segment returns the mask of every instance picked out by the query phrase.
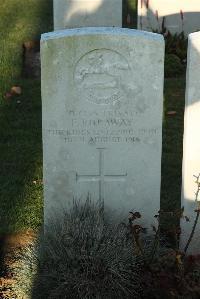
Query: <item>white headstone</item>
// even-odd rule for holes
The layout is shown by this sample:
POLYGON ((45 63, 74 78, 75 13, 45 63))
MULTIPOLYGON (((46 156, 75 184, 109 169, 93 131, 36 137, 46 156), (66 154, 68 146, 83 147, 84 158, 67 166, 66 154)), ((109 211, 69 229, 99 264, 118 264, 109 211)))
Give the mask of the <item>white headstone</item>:
POLYGON ((62 30, 58 32, 44 34, 41 41, 42 71, 43 132, 45 203, 45 218, 60 206, 64 206, 74 198, 85 200, 89 193, 92 200, 104 202, 105 209, 110 210, 124 217, 133 209, 141 213, 146 226, 150 225, 160 206, 161 151, 162 137, 163 81, 164 49, 164 41, 161 35, 128 29, 96 28, 62 30))
POLYGON ((122 27, 122 0, 54 0, 54 30, 69 28, 92 27, 102 27, 100 26, 109 27, 122 27))
MULTIPOLYGON (((188 54, 187 76, 186 97, 185 111, 184 134, 183 157, 183 171, 182 175, 183 179, 182 186, 182 204, 185 209, 185 215, 189 217, 190 222, 182 221, 182 237, 181 246, 183 249, 185 245, 193 226, 196 215, 195 209, 196 210, 200 200, 200 192, 196 197, 195 192, 197 192, 198 186, 196 182, 200 172, 200 140, 199 136, 200 132, 200 89, 199 85, 200 81, 200 32, 189 35, 188 54), (197 196, 197 201, 195 200, 197 196)), ((199 236, 200 232, 200 223, 198 222, 195 234, 194 236, 188 252, 195 253, 199 253, 200 245, 200 240, 199 236)))
POLYGON ((138 0, 138 29, 150 31, 155 30, 162 30, 162 25, 163 17, 165 17, 165 27, 173 33, 179 33, 183 31, 187 36, 187 34, 195 31, 200 30, 200 4, 199 0, 138 0))

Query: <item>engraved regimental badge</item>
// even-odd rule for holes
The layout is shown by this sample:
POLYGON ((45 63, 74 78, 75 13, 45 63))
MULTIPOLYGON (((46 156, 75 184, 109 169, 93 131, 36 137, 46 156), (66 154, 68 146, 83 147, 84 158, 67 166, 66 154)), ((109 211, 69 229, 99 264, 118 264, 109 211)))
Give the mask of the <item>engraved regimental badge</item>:
POLYGON ((103 105, 112 104, 121 100, 126 92, 126 86, 125 73, 129 70, 129 66, 126 58, 117 52, 112 50, 106 49, 97 49, 87 53, 80 58, 76 64, 74 74, 74 81, 79 98, 84 98, 88 101, 94 104, 98 104, 103 105))

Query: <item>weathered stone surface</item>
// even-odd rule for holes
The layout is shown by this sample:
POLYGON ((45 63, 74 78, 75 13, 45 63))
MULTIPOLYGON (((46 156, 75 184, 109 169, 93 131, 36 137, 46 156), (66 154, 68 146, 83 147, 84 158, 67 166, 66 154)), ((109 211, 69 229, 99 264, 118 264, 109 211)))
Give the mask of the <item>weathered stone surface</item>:
POLYGON ((162 35, 128 29, 94 28, 64 30, 43 35, 41 44, 42 64, 43 137, 45 200, 45 217, 47 218, 51 211, 57 210, 59 206, 65 206, 71 201, 73 197, 85 200, 89 192, 91 199, 104 201, 105 209, 112 210, 123 217, 128 215, 129 211, 133 210, 141 212, 143 221, 146 227, 150 226, 160 206, 161 153, 162 133, 163 86, 164 44, 162 35))
MULTIPOLYGON (((200 172, 200 140, 199 136, 200 128, 200 90, 199 86, 200 78, 200 32, 189 35, 188 54, 187 76, 186 97, 185 111, 184 132, 183 159, 183 171, 182 176, 183 180, 182 185, 182 204, 185 209, 185 215, 189 217, 190 222, 182 221, 182 237, 181 246, 184 247, 191 231, 196 215, 195 209, 196 210, 200 200, 200 194, 195 195, 195 192, 197 192, 198 186, 196 182, 197 180, 195 176, 199 176, 200 172)), ((198 222, 197 228, 190 247, 189 246, 189 251, 193 253, 199 253, 200 245, 200 240, 199 236, 200 232, 200 225, 198 222)))
POLYGON ((54 0, 54 30, 69 28, 92 27, 98 27, 102 26, 107 27, 112 26, 118 27, 122 27, 122 0, 54 0))
POLYGON ((195 31, 200 30, 200 7, 199 0, 161 0, 138 0, 138 29, 151 31, 154 30, 162 30, 163 17, 164 19, 164 26, 173 33, 179 33, 183 31, 186 35, 190 33, 195 31))

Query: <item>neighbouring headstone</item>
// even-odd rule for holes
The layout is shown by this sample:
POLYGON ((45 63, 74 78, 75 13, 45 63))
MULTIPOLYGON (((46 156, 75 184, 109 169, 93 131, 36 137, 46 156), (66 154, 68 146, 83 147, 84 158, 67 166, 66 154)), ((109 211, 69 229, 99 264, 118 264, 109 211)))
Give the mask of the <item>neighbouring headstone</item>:
MULTIPOLYGON (((186 91, 185 117, 184 126, 184 134, 183 157, 183 171, 182 176, 183 180, 182 185, 182 204, 185 210, 184 214, 189 218, 189 222, 182 220, 182 230, 181 247, 184 248, 191 232, 196 216, 197 212, 195 212, 200 204, 200 189, 198 192, 198 185, 200 187, 200 172, 200 140, 199 136, 200 128, 200 90, 199 86, 200 78, 200 32, 189 35, 188 48, 187 82, 186 91)), ((195 253, 199 253, 200 247, 200 240, 199 236, 200 232, 200 223, 198 221, 195 233, 189 248, 188 247, 188 252, 195 253)))
POLYGON ((114 214, 124 217, 132 210, 141 212, 144 223, 146 227, 150 225, 160 206, 161 152, 162 134, 164 42, 161 35, 129 29, 95 28, 86 28, 82 29, 71 29, 42 35, 41 47, 42 67, 43 138, 45 200, 45 220, 54 211, 66 206, 74 198, 85 201, 89 193, 92 200, 104 202, 104 206, 107 211, 112 210, 114 214))
POLYGON ((138 29, 150 31, 155 30, 162 31, 163 26, 167 28, 171 33, 179 33, 183 31, 186 35, 189 33, 200 30, 200 5, 199 0, 138 0, 138 29))
POLYGON ((122 27, 122 0, 54 0, 54 30, 69 28, 90 27, 100 27, 102 26, 107 27, 122 27))

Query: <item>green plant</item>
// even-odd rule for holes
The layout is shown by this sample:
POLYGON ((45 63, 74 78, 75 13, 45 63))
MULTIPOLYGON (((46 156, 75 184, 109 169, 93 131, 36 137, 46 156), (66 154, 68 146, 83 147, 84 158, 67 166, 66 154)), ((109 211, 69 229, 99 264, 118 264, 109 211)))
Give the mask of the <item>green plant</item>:
POLYGON ((140 282, 139 267, 137 257, 133 253, 133 248, 131 239, 127 238, 126 229, 123 225, 116 225, 108 219, 102 218, 102 215, 97 206, 88 199, 84 205, 74 202, 73 208, 64 214, 63 221, 55 221, 51 223, 50 229, 46 230, 45 238, 43 244, 39 270, 33 294, 33 298, 69 298, 74 299, 79 298, 83 299, 96 298, 139 298, 140 286, 140 282))
POLYGON ((200 256, 188 256, 183 262, 181 258, 181 254, 172 249, 169 248, 154 261, 149 268, 144 268, 142 279, 142 284, 144 292, 143 294, 143 298, 161 299, 198 299, 200 296, 200 256))
POLYGON ((188 41, 184 34, 184 32, 172 34, 166 27, 165 25, 166 17, 163 17, 162 24, 161 28, 158 30, 152 30, 153 32, 158 33, 163 35, 165 42, 165 77, 175 77, 183 75, 186 69, 187 55, 187 47, 188 41))
MULTIPOLYGON (((200 295, 200 255, 192 256, 186 256, 187 249, 191 243, 200 213, 198 208, 196 218, 190 236, 183 252, 176 247, 172 248, 161 235, 161 228, 160 224, 164 211, 160 210, 156 217, 158 224, 152 226, 154 234, 146 234, 146 229, 141 226, 138 221, 142 216, 139 212, 131 211, 127 223, 116 224, 111 217, 106 216, 101 209, 88 198, 84 204, 74 201, 72 208, 63 214, 63 218, 55 218, 46 229, 45 237, 38 245, 38 251, 35 246, 24 255, 25 266, 16 269, 20 276, 32 278, 35 274, 35 279, 32 298, 45 298, 54 299, 58 298, 81 299, 127 298, 160 299, 169 299, 174 298, 187 299, 191 298, 198 299, 200 295), (38 270, 36 275, 36 265, 38 265, 38 270)), ((183 216, 184 208, 172 213, 179 218, 183 217, 187 220, 187 216, 183 216)), ((196 201, 200 192, 200 176, 195 176, 197 185, 196 201)), ((180 234, 179 228, 174 231, 177 241, 180 234)), ((26 287, 26 292, 30 290, 30 282, 26 287)))
MULTIPOLYGON (((197 190, 195 194, 195 200, 197 204, 197 207, 195 211, 196 215, 192 229, 187 242, 183 251, 179 250, 177 247, 173 249, 166 247, 164 251, 157 250, 157 254, 152 262, 146 265, 143 270, 144 271, 142 276, 143 280, 142 284, 144 291, 144 298, 161 298, 166 299, 170 298, 191 299, 189 298, 198 299, 200 296, 200 254, 194 255, 187 255, 187 251, 191 243, 196 229, 200 214, 199 202, 200 186, 200 174, 194 177, 196 178, 197 190)), ((181 218, 185 218, 186 221, 190 221, 188 217, 184 215, 184 207, 181 210, 174 213, 176 217, 181 218)), ((180 236, 181 231, 178 228, 173 231, 176 237, 180 236)))
POLYGON ((177 55, 173 54, 166 54, 165 59, 165 77, 177 77, 183 74, 185 70, 185 68, 183 64, 182 64, 180 59, 177 55))
POLYGON ((187 55, 187 45, 188 41, 183 32, 182 32, 178 34, 173 34, 169 32, 171 31, 167 31, 164 35, 165 40, 166 44, 166 54, 173 54, 179 57, 180 61, 184 64, 186 63, 187 55))
POLYGON ((180 76, 184 74, 186 69, 187 55, 187 45, 188 41, 183 32, 182 32, 178 34, 171 34, 169 30, 164 33, 165 43, 165 54, 166 52, 165 61, 165 76, 168 77, 176 76, 180 76))

